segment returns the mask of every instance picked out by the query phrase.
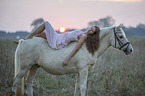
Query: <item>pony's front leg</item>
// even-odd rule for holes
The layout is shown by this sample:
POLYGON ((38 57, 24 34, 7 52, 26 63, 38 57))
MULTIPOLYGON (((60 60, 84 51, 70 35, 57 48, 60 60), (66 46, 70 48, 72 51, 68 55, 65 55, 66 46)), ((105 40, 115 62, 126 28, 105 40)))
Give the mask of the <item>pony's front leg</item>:
POLYGON ((33 89, 32 84, 33 86, 33 81, 35 77, 38 66, 39 65, 34 65, 30 68, 27 78, 27 90, 28 96, 33 96, 33 89))
POLYGON ((86 92, 87 87, 86 89, 87 82, 88 72, 88 67, 86 67, 80 71, 79 74, 79 82, 80 86, 81 96, 85 96, 86 92))

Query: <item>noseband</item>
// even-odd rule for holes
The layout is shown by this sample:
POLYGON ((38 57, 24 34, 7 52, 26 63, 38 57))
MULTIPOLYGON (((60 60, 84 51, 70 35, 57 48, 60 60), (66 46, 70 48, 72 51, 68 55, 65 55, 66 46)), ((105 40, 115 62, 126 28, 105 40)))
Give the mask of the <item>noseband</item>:
POLYGON ((129 46, 130 42, 126 42, 124 45, 122 42, 118 37, 116 34, 115 28, 114 29, 115 42, 115 49, 116 47, 116 41, 117 39, 118 43, 120 46, 119 50, 122 50, 123 47, 127 45, 127 46, 124 51, 128 51, 127 50, 129 46))

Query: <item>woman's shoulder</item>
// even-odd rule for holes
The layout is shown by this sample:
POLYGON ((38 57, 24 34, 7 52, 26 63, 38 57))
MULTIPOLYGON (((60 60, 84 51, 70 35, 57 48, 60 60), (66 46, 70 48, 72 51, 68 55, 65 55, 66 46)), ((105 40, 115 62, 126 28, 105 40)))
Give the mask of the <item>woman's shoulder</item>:
POLYGON ((80 30, 75 31, 77 32, 79 38, 85 38, 86 40, 87 36, 88 35, 84 34, 86 33, 80 30))

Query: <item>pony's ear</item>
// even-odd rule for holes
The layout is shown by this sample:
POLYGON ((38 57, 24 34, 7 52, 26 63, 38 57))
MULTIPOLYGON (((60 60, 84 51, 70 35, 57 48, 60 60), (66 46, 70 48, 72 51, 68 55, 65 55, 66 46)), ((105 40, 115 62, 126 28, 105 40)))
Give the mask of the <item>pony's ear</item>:
POLYGON ((123 26, 123 24, 121 24, 117 27, 120 28, 124 27, 123 26))

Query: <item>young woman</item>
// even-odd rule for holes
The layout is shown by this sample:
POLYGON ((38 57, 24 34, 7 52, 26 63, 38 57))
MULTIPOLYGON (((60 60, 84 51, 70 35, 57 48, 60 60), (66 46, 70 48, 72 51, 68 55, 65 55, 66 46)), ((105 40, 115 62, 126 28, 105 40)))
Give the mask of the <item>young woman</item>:
POLYGON ((51 25, 47 20, 46 22, 45 22, 41 25, 33 32, 26 37, 26 39, 30 39, 34 36, 39 37, 41 37, 47 40, 48 44, 54 49, 58 49, 62 48, 66 46, 72 41, 78 41, 78 42, 74 49, 64 61, 63 64, 64 66, 68 64, 68 62, 71 58, 72 57, 76 54, 81 47, 85 40, 86 40, 86 44, 87 48, 90 53, 94 54, 94 50, 95 52, 98 46, 99 45, 95 43, 97 43, 99 39, 99 35, 100 29, 96 26, 91 27, 88 31, 84 32, 80 30, 76 30, 69 32, 68 32, 61 34, 57 34, 51 25))

